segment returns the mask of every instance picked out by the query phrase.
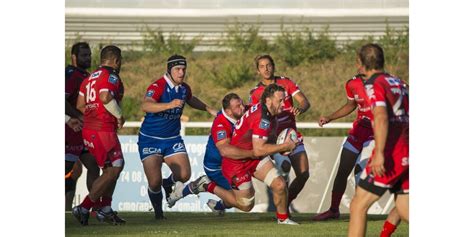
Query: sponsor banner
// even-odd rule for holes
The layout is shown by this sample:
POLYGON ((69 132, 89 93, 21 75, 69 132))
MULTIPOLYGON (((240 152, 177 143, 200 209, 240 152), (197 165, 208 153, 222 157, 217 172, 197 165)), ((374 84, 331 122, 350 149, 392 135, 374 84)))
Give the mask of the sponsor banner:
MULTIPOLYGON (((318 213, 323 212, 329 208, 331 200, 332 187, 339 163, 339 158, 342 145, 345 141, 345 137, 305 137, 304 143, 309 159, 309 166, 310 176, 304 188, 292 204, 292 210, 303 213, 318 213)), ((118 180, 113 198, 112 209, 119 211, 136 211, 141 212, 152 211, 152 206, 149 200, 147 190, 147 181, 138 153, 137 136, 119 136, 125 160, 125 166, 118 180)), ((185 136, 183 138, 189 158, 192 172, 190 181, 194 180, 205 173, 203 167, 203 159, 208 136, 185 136)), ((173 208, 168 208, 166 200, 163 200, 163 211, 192 212, 211 212, 206 204, 209 199, 220 200, 217 196, 207 193, 201 193, 197 195, 190 195, 177 202, 173 208)), ((271 194, 263 182, 253 179, 253 183, 256 190, 255 206, 251 212, 259 212, 274 211, 271 194)), ((393 206, 393 198, 388 192, 369 209, 369 214, 388 214, 393 206)), ((355 190, 355 182, 354 175, 352 172, 348 179, 346 191, 342 199, 340 207, 341 213, 349 213, 349 205, 355 190)), ((87 170, 84 166, 83 173, 78 181, 76 193, 73 205, 79 204, 87 193, 86 182, 85 184, 87 170)), ((365 164, 373 148, 373 142, 362 151, 361 159, 365 164)), ((170 169, 163 163, 162 176, 166 179, 170 174, 170 169)), ((290 183, 295 176, 292 170, 290 176, 290 183)), ((227 211, 239 211, 231 209, 227 211)))

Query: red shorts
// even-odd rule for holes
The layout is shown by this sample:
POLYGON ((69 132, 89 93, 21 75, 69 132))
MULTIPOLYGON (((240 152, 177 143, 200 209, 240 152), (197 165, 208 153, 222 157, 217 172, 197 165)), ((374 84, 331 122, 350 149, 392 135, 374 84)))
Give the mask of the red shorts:
POLYGON ((373 132, 370 120, 366 119, 358 119, 353 122, 353 127, 349 132, 348 136, 345 143, 344 143, 343 147, 355 153, 360 153, 362 150, 366 142, 374 139, 373 134, 373 132))
POLYGON ((67 125, 65 125, 65 147, 66 161, 68 161, 75 162, 81 154, 83 150, 84 146, 84 145, 81 132, 75 132, 67 125))
MULTIPOLYGON (((368 191, 381 196, 388 189, 393 193, 405 194, 409 193, 409 148, 408 127, 400 126, 394 126, 391 124, 389 128, 389 133, 384 151, 385 163, 384 161, 385 175, 382 177, 371 175, 371 169, 368 164, 366 168, 362 174, 359 183, 360 186, 368 191)), ((371 156, 368 163, 369 165, 372 159, 371 156)))
POLYGON ((99 131, 95 130, 83 129, 83 137, 85 146, 87 147, 90 153, 94 156, 99 167, 102 168, 107 164, 110 164, 115 167, 119 167, 123 166, 123 154, 122 154, 120 142, 116 133, 117 132, 109 132, 99 131))
POLYGON ((222 172, 224 176, 231 185, 233 189, 237 189, 242 184, 247 182, 251 182, 252 177, 255 172, 260 160, 251 159, 247 160, 231 160, 227 158, 223 158, 222 163, 222 172))

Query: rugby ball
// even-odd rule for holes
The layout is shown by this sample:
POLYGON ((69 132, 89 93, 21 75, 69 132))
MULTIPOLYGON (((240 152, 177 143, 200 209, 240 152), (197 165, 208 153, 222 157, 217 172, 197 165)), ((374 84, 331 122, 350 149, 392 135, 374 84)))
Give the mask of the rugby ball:
MULTIPOLYGON (((276 144, 281 144, 285 142, 288 137, 292 140, 292 141, 297 142, 298 140, 296 131, 292 128, 287 128, 283 130, 282 130, 278 136, 277 139, 276 144)), ((281 153, 281 154, 286 156, 290 154, 292 152, 290 151, 286 151, 288 152, 281 153)))

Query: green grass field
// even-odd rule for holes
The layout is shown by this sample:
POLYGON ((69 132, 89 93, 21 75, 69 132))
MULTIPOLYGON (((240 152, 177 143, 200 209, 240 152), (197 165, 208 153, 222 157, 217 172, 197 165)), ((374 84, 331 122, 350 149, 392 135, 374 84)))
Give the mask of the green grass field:
MULTIPOLYGON (((219 216, 213 213, 189 213, 175 212, 165 213, 167 219, 158 221, 154 220, 153 213, 121 212, 120 216, 128 221, 126 224, 121 226, 115 226, 104 223, 100 223, 94 218, 89 218, 89 226, 82 227, 71 214, 67 211, 65 221, 65 232, 66 236, 114 236, 118 235, 125 236, 346 236, 349 222, 349 218, 348 214, 342 215, 338 221, 316 222, 311 221, 312 214, 294 214, 292 219, 301 224, 297 226, 277 225, 273 217, 274 213, 227 213, 223 216, 219 216)), ((370 215, 367 230, 367 236, 378 236, 386 216, 384 215, 370 215)), ((393 236, 408 236, 408 224, 402 223, 397 229, 393 236)))

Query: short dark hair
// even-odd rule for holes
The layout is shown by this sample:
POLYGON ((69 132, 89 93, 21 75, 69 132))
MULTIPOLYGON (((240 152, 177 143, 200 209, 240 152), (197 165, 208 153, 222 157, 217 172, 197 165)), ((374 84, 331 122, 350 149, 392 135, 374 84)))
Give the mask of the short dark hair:
POLYGON ((121 57, 121 49, 114 45, 109 45, 105 47, 101 50, 100 58, 102 62, 106 60, 120 59, 121 57))
POLYGON ((90 47, 88 43, 86 42, 79 42, 77 43, 76 43, 72 46, 71 51, 71 55, 75 55, 78 56, 80 48, 81 49, 89 49, 90 51, 90 47))
POLYGON ((228 94, 223 98, 222 102, 222 106, 224 109, 228 109, 230 106, 230 102, 232 99, 236 99, 238 100, 242 99, 236 94, 234 93, 230 93, 228 94))
POLYGON ((266 98, 268 98, 274 95, 274 93, 278 91, 285 92, 285 89, 282 87, 274 83, 268 85, 265 89, 260 99, 260 103, 263 104, 265 104, 266 98))
POLYGON ((259 61, 262 59, 268 59, 274 68, 275 66, 275 64, 273 59, 270 55, 266 54, 262 55, 258 55, 255 59, 254 58, 256 67, 258 70, 259 65, 259 61))
POLYGON ((376 70, 383 69, 384 67, 384 53, 382 47, 377 44, 369 43, 370 44, 363 45, 358 52, 358 56, 362 65, 363 66, 368 70, 374 69, 376 70))

